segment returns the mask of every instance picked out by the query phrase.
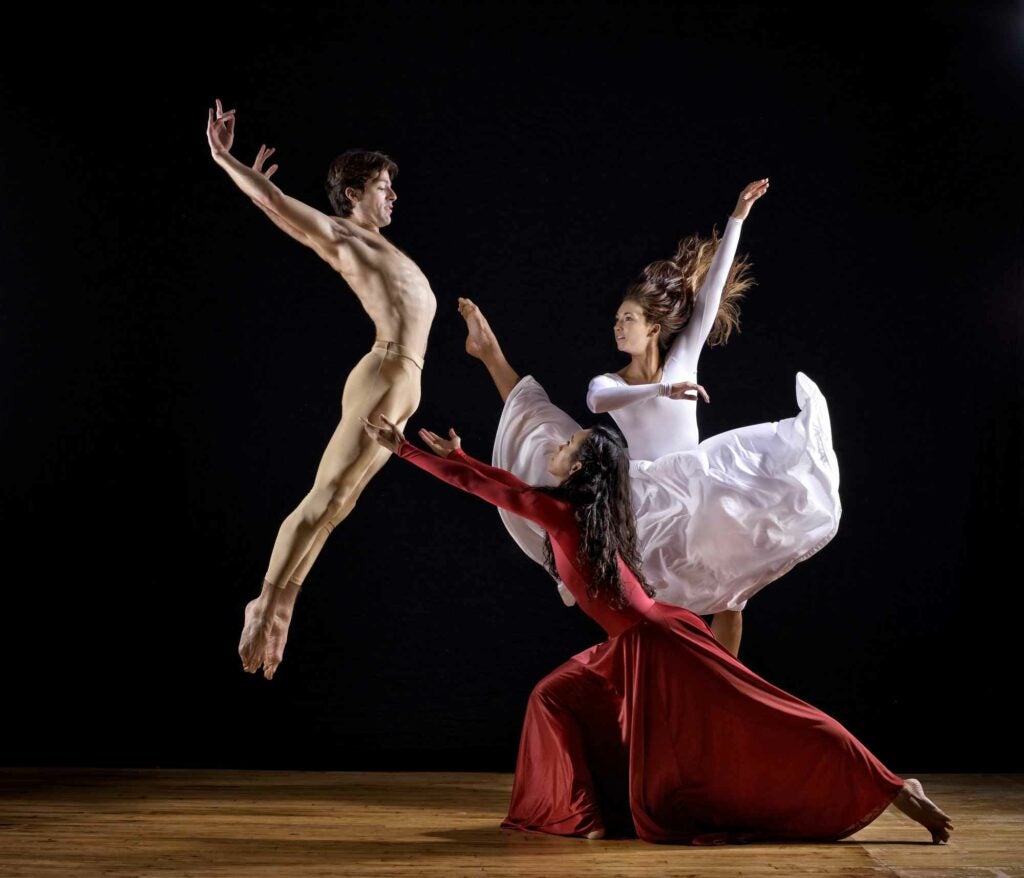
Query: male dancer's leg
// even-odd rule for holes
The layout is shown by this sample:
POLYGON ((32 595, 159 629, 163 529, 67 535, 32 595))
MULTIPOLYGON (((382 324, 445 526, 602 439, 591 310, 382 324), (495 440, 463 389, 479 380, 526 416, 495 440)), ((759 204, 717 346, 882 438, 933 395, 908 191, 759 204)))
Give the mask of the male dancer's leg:
MULTIPOLYGON (((333 530, 337 522, 327 522, 317 533, 309 549, 299 563, 295 570, 288 578, 288 586, 301 587, 326 542, 327 538, 333 530)), ((367 470, 353 493, 355 498, 359 497, 366 485, 387 461, 390 456, 383 447, 379 465, 371 465, 367 470)), ((346 518, 348 512, 344 512, 346 518)))
POLYGON ((418 366, 405 357, 374 350, 365 356, 347 378, 342 402, 342 418, 321 459, 312 490, 280 526, 260 596, 247 606, 239 651, 245 670, 255 673, 262 664, 265 678, 270 679, 282 658, 292 611, 299 588, 329 534, 351 511, 367 483, 388 460, 389 453, 367 437, 360 419, 386 416, 403 428, 419 404, 420 378, 418 366))
POLYGON ((362 492, 370 481, 381 469, 391 455, 386 453, 380 456, 380 462, 370 465, 351 494, 351 502, 347 509, 340 509, 341 515, 337 521, 328 521, 326 525, 317 532, 308 550, 299 562, 294 572, 288 579, 288 586, 294 585, 301 587, 325 544, 337 525, 348 516, 362 492))

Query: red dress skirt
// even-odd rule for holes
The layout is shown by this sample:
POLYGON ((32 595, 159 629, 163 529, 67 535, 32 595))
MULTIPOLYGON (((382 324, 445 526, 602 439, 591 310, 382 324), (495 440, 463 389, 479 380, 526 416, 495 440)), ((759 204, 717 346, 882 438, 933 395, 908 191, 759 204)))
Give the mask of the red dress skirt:
POLYGON ((700 617, 680 608, 658 604, 664 624, 645 621, 575 656, 543 679, 531 693, 523 729, 510 808, 503 827, 580 836, 601 829, 609 835, 636 835, 649 842, 707 844, 775 839, 838 839, 854 833, 875 819, 892 801, 904 784, 839 723, 812 706, 762 680, 722 648, 700 617))

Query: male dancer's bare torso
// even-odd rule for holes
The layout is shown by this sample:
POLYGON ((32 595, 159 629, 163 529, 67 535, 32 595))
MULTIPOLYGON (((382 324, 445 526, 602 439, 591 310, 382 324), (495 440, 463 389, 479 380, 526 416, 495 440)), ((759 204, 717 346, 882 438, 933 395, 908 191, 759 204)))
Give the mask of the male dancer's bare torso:
POLYGON ((376 339, 392 342, 422 358, 425 352, 430 328, 436 312, 436 299, 427 279, 416 263, 381 234, 364 228, 343 217, 331 216, 337 228, 337 243, 320 254, 348 283, 376 328, 376 339))

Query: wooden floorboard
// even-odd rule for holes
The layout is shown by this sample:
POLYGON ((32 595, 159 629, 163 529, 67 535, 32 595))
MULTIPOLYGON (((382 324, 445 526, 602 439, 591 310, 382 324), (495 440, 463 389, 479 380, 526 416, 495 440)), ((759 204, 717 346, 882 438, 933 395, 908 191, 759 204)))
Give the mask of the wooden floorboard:
POLYGON ((511 786, 511 775, 472 773, 335 773, 154 770, 129 771, 0 769, 0 877, 45 878, 52 876, 220 876, 366 876, 562 878, 604 875, 608 878, 708 876, 890 878, 1024 878, 1024 775, 921 775, 927 791, 953 817, 957 830, 951 845, 928 845, 925 831, 892 809, 850 840, 831 844, 769 844, 700 848, 649 845, 636 840, 585 841, 499 830, 511 786))

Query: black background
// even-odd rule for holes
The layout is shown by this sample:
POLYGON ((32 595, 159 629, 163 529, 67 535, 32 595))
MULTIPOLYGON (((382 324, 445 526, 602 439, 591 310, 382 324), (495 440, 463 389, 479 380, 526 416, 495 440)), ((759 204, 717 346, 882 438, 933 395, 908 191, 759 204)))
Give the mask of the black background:
POLYGON ((343 378, 373 340, 373 328, 344 282, 255 211, 210 159, 203 129, 215 96, 239 111, 235 155, 250 162, 262 141, 276 146, 281 188, 326 210, 321 183, 331 158, 351 145, 383 149, 400 162, 392 239, 419 262, 439 298, 416 426, 458 427, 469 452, 488 457, 501 404, 483 367, 465 356, 456 296, 478 300, 518 370, 538 376, 557 403, 587 424, 583 393, 591 375, 621 366, 609 329, 622 289, 644 263, 670 252, 679 236, 722 226, 744 184, 766 174, 773 183, 742 232, 758 278, 732 343, 704 354, 700 376, 715 401, 700 411, 702 435, 794 415, 793 373, 805 370, 827 395, 842 472, 843 522, 833 543, 750 602, 742 657, 757 672, 835 715, 896 771, 1021 770, 1019 731, 1005 719, 1019 685, 1021 497, 1021 139, 1024 14, 1008 6, 823 7, 820 17, 772 5, 593 4, 445 5, 373 3, 324 10, 262 6, 105 19, 102 13, 39 13, 10 29, 2 91, 0 379, 5 682, 3 764, 511 769, 526 697, 539 677, 601 635, 578 611, 563 608, 547 576, 519 552, 490 508, 393 461, 328 543, 302 594, 283 666, 272 683, 241 673, 235 652, 245 602, 257 592, 279 523, 306 491, 334 425, 343 378))

